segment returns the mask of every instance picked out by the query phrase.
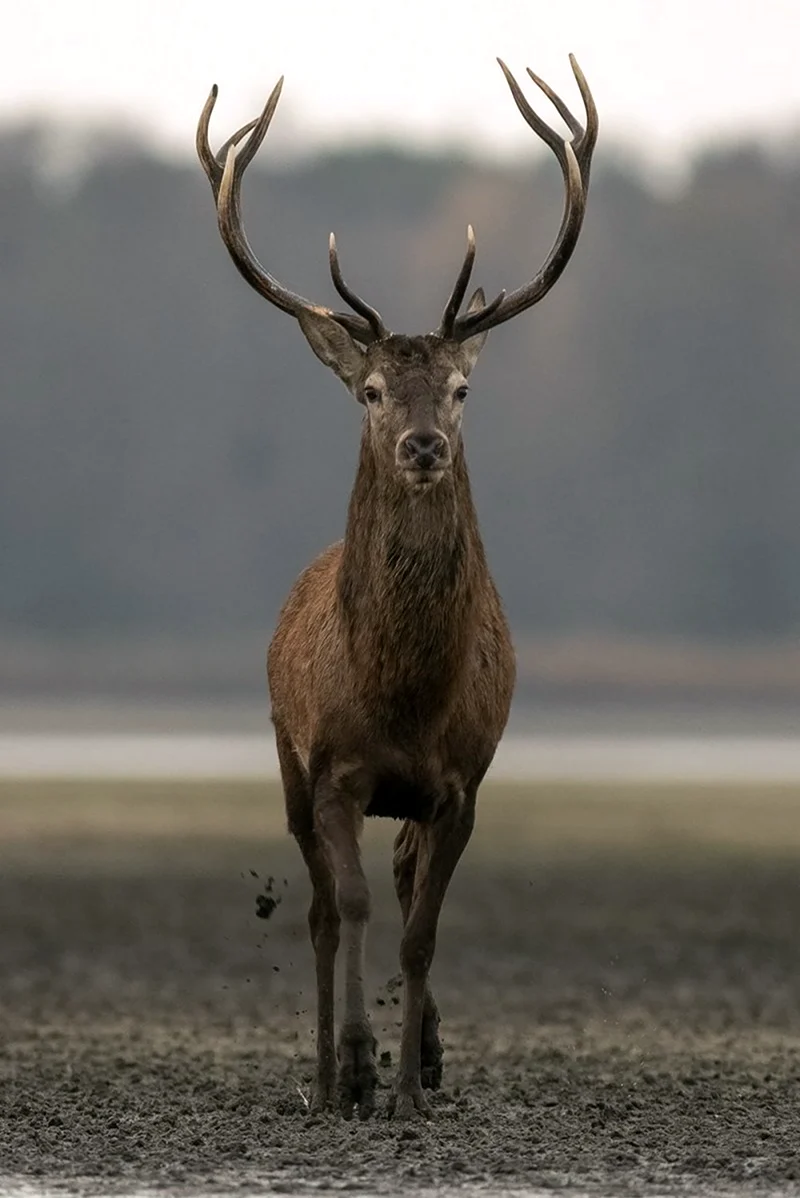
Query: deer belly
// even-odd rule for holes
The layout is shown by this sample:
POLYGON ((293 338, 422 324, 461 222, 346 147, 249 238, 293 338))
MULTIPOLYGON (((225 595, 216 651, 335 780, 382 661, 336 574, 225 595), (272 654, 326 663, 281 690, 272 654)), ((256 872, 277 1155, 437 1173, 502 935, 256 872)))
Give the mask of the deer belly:
POLYGON ((440 796, 433 787, 424 785, 397 774, 386 773, 377 776, 372 792, 372 796, 365 812, 367 816, 385 817, 420 822, 428 822, 434 815, 440 796))

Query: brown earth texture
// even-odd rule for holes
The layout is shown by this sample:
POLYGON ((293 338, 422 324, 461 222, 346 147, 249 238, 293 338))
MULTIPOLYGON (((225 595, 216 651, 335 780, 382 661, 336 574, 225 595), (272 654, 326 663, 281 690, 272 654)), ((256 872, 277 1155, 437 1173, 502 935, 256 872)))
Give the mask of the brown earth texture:
MULTIPOLYGON (((380 1114, 367 1123, 308 1113, 314 1051, 313 968, 305 921, 309 890, 298 851, 284 832, 278 788, 243 784, 4 783, 0 787, 0 1193, 229 1193, 530 1193, 550 1188, 602 1194, 800 1194, 800 792, 791 788, 485 786, 475 836, 452 885, 442 919, 433 976, 442 1019, 446 1075, 431 1120, 399 1124, 380 1114)), ((369 945, 369 993, 385 1091, 398 1055, 398 920, 389 860, 393 825, 374 822, 365 831, 365 852, 375 900, 369 945)))

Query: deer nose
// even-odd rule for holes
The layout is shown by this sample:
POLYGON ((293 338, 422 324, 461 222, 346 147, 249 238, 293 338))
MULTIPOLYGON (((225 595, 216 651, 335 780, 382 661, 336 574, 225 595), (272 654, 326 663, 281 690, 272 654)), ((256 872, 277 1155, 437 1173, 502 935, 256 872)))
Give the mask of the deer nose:
POLYGON ((412 465, 417 469, 428 470, 446 463, 448 455, 448 442, 439 432, 417 432, 407 434, 402 443, 403 455, 408 465, 412 465))

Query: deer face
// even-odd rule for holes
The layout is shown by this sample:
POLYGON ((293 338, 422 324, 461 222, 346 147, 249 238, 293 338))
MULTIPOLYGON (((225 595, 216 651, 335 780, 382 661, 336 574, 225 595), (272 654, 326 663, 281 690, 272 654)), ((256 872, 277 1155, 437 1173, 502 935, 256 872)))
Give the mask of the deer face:
POLYGON ((460 347, 433 337, 408 337, 394 336, 366 351, 363 375, 355 390, 356 397, 365 404, 371 440, 376 457, 386 469, 399 471, 404 481, 415 489, 427 489, 437 483, 450 468, 458 447, 464 406, 468 390, 467 380, 471 366, 460 347))
POLYGON ((435 335, 411 337, 393 334, 362 349, 341 326, 326 315, 301 316, 300 324, 315 354, 333 369, 366 410, 370 438, 377 460, 384 471, 398 474, 414 490, 428 490, 450 470, 459 445, 462 416, 468 389, 467 380, 485 339, 485 333, 458 344, 435 335))

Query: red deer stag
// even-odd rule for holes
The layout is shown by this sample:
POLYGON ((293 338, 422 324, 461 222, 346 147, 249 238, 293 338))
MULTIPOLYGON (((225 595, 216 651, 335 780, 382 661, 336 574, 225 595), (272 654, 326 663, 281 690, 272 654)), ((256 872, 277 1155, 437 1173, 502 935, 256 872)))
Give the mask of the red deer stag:
POLYGON ((259 118, 237 130, 216 155, 209 148, 208 129, 218 90, 214 86, 198 122, 197 150, 214 192, 220 234, 239 272, 263 297, 295 318, 315 354, 332 369, 365 409, 360 454, 343 540, 329 548, 300 575, 282 611, 268 654, 269 688, 289 826, 301 849, 314 888, 308 923, 316 959, 318 1014, 316 1106, 367 1117, 373 1112, 377 1079, 374 1040, 364 1000, 364 954, 370 899, 358 843, 364 815, 402 819, 392 865, 404 926, 400 955, 404 984, 400 1062, 387 1110, 397 1118, 430 1113, 422 1089, 439 1087, 443 1070, 438 1011, 428 981, 439 915, 449 882, 473 829, 477 792, 506 724, 516 670, 508 627, 486 561, 471 495, 461 431, 467 382, 489 330, 539 302, 561 275, 575 247, 584 216, 590 164, 598 127, 595 105, 583 74, 572 56, 571 64, 586 111, 586 130, 544 81, 528 71, 569 127, 573 140, 565 141, 534 112, 508 68, 499 62, 518 108, 527 123, 557 156, 567 193, 559 234, 543 266, 530 282, 487 303, 480 289, 460 314, 476 251, 471 227, 465 258, 436 332, 419 336, 392 335, 377 312, 348 286, 341 273, 333 234, 329 256, 334 287, 353 312, 338 312, 312 303, 282 286, 257 260, 243 230, 240 207, 241 179, 267 132, 282 90, 279 80, 259 118), (344 1013, 337 1054, 334 1043, 334 971, 341 934, 345 951, 344 1013))

